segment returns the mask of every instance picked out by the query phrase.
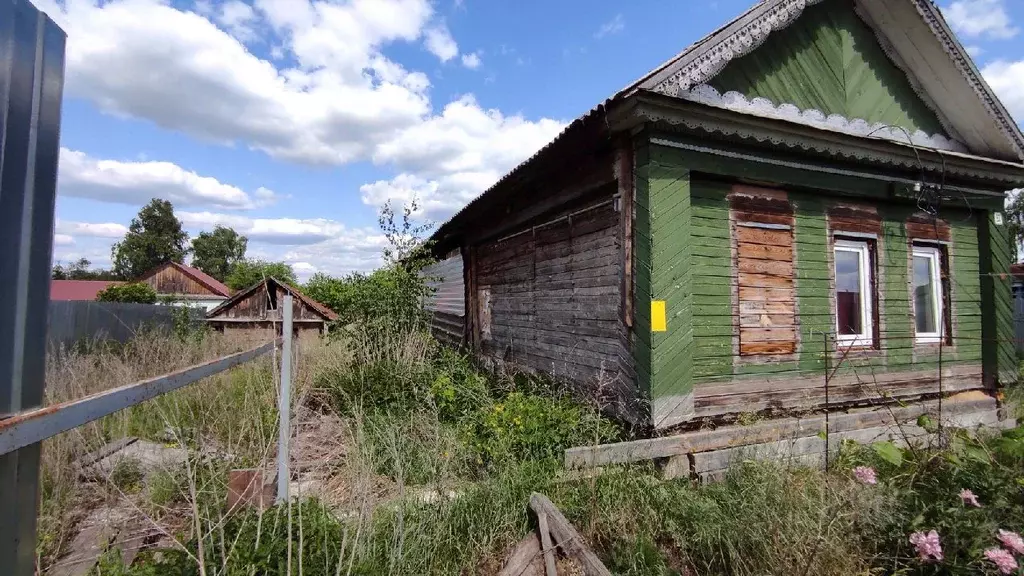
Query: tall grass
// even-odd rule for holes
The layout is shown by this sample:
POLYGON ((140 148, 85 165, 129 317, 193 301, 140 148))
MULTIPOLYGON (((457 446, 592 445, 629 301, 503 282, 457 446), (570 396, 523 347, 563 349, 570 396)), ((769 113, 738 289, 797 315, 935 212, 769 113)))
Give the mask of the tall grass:
MULTIPOLYGON (((494 574, 507 553, 534 525, 526 506, 530 492, 545 492, 577 527, 616 574, 854 574, 925 571, 904 542, 914 515, 908 490, 939 492, 986 475, 982 465, 969 476, 930 464, 908 471, 876 465, 894 480, 867 487, 852 480, 848 469, 861 456, 849 456, 833 473, 754 463, 736 467, 721 484, 698 485, 688 480, 663 481, 653 465, 613 468, 585 477, 563 472, 559 459, 564 447, 612 440, 619 432, 592 407, 578 403, 566 390, 534 378, 483 374, 459 353, 442 349, 425 334, 376 328, 371 331, 355 327, 330 341, 304 342, 295 359, 292 462, 297 499, 262 512, 254 508, 226 509, 226 473, 233 468, 274 469, 277 435, 275 360, 267 357, 48 441, 45 445, 41 566, 58 559, 78 520, 94 507, 125 507, 163 534, 160 553, 145 553, 129 571, 105 557, 102 573, 225 575, 494 574), (138 480, 130 467, 99 482, 80 482, 70 463, 84 451, 124 435, 135 435, 186 449, 190 456, 176 469, 158 471, 138 480)), ((250 346, 210 336, 202 341, 151 335, 124 349, 51 356, 47 364, 51 403, 174 369, 250 346)), ((1010 496, 1001 501, 1007 530, 1024 512, 1024 504, 1010 496)))

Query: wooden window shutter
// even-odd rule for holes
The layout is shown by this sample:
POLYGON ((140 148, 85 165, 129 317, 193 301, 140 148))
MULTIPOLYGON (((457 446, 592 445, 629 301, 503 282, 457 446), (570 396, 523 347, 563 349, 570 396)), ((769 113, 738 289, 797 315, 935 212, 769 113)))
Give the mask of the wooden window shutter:
POLYGON ((730 197, 731 204, 735 255, 739 355, 746 356, 793 354, 797 345, 796 294, 794 278, 793 210, 784 192, 737 186, 730 197))

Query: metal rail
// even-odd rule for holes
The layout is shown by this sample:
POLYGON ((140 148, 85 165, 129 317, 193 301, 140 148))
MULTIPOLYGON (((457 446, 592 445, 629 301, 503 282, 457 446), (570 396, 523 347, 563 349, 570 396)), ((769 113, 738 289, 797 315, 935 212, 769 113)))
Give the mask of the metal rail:
POLYGON ((248 350, 226 356, 165 375, 144 380, 77 399, 24 412, 5 420, 0 420, 0 456, 33 444, 61 433, 172 391, 242 364, 273 350, 277 342, 272 341, 248 350))

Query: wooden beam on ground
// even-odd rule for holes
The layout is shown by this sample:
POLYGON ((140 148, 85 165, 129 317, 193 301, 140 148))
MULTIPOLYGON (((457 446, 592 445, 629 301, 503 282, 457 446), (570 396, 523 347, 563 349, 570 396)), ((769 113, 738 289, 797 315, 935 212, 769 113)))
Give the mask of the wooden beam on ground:
MULTIPOLYGON (((723 449, 815 435, 825 430, 825 419, 822 414, 808 417, 770 420, 747 426, 735 425, 712 430, 704 430, 663 437, 593 446, 569 448, 565 451, 564 464, 568 469, 620 464, 723 449)), ((929 401, 905 406, 894 406, 830 415, 829 433, 846 432, 854 430, 894 425, 914 420, 919 416, 937 410, 938 401, 929 401)), ((944 419, 958 414, 995 409, 994 398, 963 400, 947 399, 943 405, 944 419)))
POLYGON ((532 493, 530 500, 530 507, 538 516, 545 515, 550 532, 561 549, 568 555, 576 559, 583 567, 586 576, 612 576, 608 570, 596 555, 586 544, 582 537, 554 504, 544 495, 537 493, 532 493))

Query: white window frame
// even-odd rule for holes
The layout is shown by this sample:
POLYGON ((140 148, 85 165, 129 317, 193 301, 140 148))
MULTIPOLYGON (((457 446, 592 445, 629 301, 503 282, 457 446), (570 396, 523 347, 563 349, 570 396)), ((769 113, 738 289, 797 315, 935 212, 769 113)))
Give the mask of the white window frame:
POLYGON ((842 239, 835 239, 833 246, 833 298, 835 302, 834 322, 836 330, 836 339, 838 343, 853 346, 874 346, 873 308, 874 296, 873 289, 870 250, 868 242, 842 239), (838 291, 835 261, 835 253, 841 251, 854 253, 858 255, 861 273, 859 278, 862 297, 861 324, 863 331, 859 334, 840 334, 838 303, 838 291))
MULTIPOLYGON (((933 294, 933 310, 936 320, 937 332, 917 332, 917 317, 916 298, 913 298, 914 304, 914 319, 915 339, 916 343, 938 343, 942 340, 945 329, 943 287, 941 282, 942 262, 942 255, 940 247, 928 245, 914 245, 912 251, 911 275, 913 275, 913 258, 928 258, 931 262, 933 294)), ((914 290, 912 281, 912 295, 914 290)))

